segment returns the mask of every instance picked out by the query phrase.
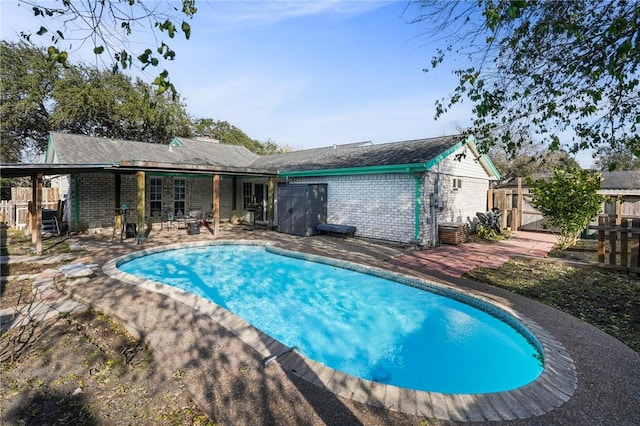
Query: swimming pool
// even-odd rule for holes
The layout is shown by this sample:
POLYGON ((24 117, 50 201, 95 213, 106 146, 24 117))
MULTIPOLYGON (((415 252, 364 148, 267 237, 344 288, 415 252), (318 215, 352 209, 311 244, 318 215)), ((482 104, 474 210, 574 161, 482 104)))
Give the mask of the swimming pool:
POLYGON ((300 256, 317 262, 301 259, 294 253, 258 245, 219 244, 194 247, 184 250, 164 250, 144 256, 132 255, 117 262, 117 267, 122 271, 184 290, 210 300, 241 317, 257 328, 288 346, 297 346, 301 354, 332 368, 370 381, 430 392, 473 394, 505 391, 521 387, 535 380, 543 370, 541 345, 530 331, 511 315, 484 301, 438 286, 379 270, 304 255, 300 256))

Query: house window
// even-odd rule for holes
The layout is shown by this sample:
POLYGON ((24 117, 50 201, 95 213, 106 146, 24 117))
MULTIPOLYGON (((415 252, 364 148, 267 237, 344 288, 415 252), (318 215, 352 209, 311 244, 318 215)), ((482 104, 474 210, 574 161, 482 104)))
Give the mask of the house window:
POLYGON ((181 216, 185 214, 186 189, 186 183, 185 179, 174 179, 174 214, 177 216, 181 216))
POLYGON ((156 217, 160 217, 162 214, 162 178, 150 178, 150 211, 152 216, 156 217))
POLYGON ((251 204, 255 203, 255 199, 253 189, 253 184, 251 183, 243 183, 243 208, 245 211, 248 207, 250 203, 251 204))
POLYGON ((452 190, 454 190, 455 191, 460 189, 462 185, 462 180, 458 178, 454 178, 452 181, 452 190))

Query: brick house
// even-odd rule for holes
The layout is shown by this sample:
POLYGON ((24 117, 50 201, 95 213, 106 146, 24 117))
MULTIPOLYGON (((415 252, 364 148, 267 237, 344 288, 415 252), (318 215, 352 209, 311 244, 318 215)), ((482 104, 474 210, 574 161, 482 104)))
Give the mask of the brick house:
POLYGON ((284 185, 321 184, 326 187, 326 223, 353 225, 356 229, 355 236, 405 243, 434 244, 437 240, 437 225, 446 222, 466 223, 478 211, 486 211, 488 186, 500 176, 489 158, 479 154, 473 139, 463 140, 459 135, 380 144, 367 142, 341 145, 263 156, 254 155, 244 147, 222 144, 217 141, 175 138, 167 145, 162 145, 56 133, 51 133, 45 163, 87 166, 82 172, 69 175, 60 192, 67 194, 67 222, 72 231, 114 227, 114 210, 125 203, 138 217, 138 221, 184 215, 196 211, 220 221, 234 220, 255 221, 273 228, 278 226, 278 203, 276 187, 284 185))

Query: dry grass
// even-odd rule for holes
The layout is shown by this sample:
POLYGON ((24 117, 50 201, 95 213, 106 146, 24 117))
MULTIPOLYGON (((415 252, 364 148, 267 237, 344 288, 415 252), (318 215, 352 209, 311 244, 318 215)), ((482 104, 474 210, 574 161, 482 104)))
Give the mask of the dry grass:
POLYGON ((636 351, 640 353, 640 279, 620 272, 555 264, 541 261, 511 260, 498 269, 477 268, 467 274, 468 278, 514 292, 557 308, 583 320, 614 336, 636 351))

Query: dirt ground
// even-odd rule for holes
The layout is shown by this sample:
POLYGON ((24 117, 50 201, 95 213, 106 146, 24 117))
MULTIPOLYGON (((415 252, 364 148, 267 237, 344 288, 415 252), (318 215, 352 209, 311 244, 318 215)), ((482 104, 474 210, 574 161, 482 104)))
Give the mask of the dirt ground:
MULTIPOLYGON (((41 323, 32 323, 25 327, 11 329, 0 337, 0 425, 206 425, 213 424, 196 405, 185 390, 183 374, 179 371, 170 378, 158 370, 149 349, 131 336, 120 326, 98 312, 88 311, 78 315, 57 317, 41 323)), ((38 272, 58 266, 32 263, 3 265, 2 296, 0 300, 0 309, 37 303, 32 294, 32 282, 38 272)), ((9 247, 11 254, 29 255, 29 241, 22 236, 4 231, 2 237, 3 256, 9 247)), ((50 239, 44 244, 48 254, 64 253, 69 250, 62 239, 50 239)))
POLYGON ((197 407, 186 392, 179 371, 172 377, 167 377, 156 369, 151 352, 102 314, 90 311, 77 315, 53 319, 43 323, 9 331, 0 338, 1 364, 0 423, 8 425, 68 425, 72 424, 93 425, 169 424, 200 425, 213 424, 197 407))

